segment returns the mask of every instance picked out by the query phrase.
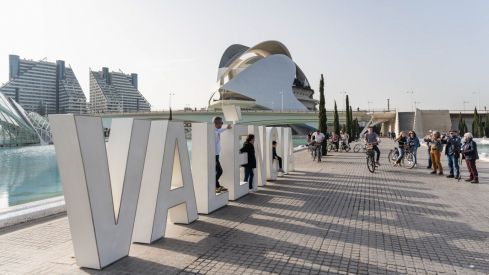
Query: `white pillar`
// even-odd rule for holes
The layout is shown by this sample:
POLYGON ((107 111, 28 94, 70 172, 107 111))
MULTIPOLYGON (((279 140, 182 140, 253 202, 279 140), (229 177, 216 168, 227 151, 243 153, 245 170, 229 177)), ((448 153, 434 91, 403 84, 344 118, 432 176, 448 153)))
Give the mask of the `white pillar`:
POLYGON ((221 134, 221 148, 220 160, 223 170, 223 174, 220 181, 222 185, 228 189, 229 195, 229 200, 235 200, 249 193, 249 187, 247 182, 243 181, 240 175, 239 150, 242 146, 240 137, 248 135, 248 128, 243 125, 234 125, 232 129, 227 130, 221 134))
POLYGON ((215 193, 215 182, 216 178, 215 169, 215 128, 213 124, 201 123, 192 123, 192 155, 191 159, 193 180, 197 204, 198 213, 208 214, 228 204, 229 192, 215 193))
POLYGON ((277 178, 277 171, 278 163, 276 168, 273 164, 272 141, 275 141, 280 142, 278 132, 276 127, 266 127, 266 142, 265 146, 266 150, 265 153, 266 155, 265 160, 266 158, 267 172, 267 179, 270 180, 276 180, 277 178))
POLYGON ((294 150, 292 136, 292 129, 289 127, 285 127, 287 128, 284 128, 283 150, 284 154, 283 159, 283 168, 286 173, 288 173, 294 171, 294 150))
POLYGON ((196 202, 189 158, 183 123, 179 122, 170 122, 166 120, 152 121, 150 131, 140 193, 133 236, 133 242, 151 243, 165 236, 168 212, 172 222, 187 224, 192 222, 198 218, 196 202))

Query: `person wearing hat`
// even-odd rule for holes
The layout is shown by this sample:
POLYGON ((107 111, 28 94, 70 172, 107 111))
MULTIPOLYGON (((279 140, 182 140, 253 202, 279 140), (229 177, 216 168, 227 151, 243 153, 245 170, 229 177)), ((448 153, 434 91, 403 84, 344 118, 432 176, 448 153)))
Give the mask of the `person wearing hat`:
POLYGON ((467 182, 470 182, 475 184, 479 183, 478 176, 478 172, 476 166, 476 160, 479 159, 476 142, 473 139, 473 135, 469 132, 464 134, 464 143, 462 147, 462 155, 466 162, 467 167, 469 171, 469 179, 466 179, 467 182))
POLYGON ((445 148, 445 154, 448 160, 449 172, 448 178, 452 178, 459 179, 460 175, 459 163, 461 150, 461 139, 459 135, 457 130, 450 130, 449 135, 444 137, 442 140, 446 145, 445 148))

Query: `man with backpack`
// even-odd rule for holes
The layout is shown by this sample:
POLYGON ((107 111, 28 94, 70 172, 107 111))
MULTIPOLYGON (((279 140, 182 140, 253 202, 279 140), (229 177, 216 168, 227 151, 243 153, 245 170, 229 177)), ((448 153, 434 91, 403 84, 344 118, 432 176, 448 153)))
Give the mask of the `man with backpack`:
POLYGON ((449 174, 446 178, 452 178, 459 179, 460 175, 460 171, 459 164, 461 149, 461 139, 456 130, 451 130, 448 136, 445 136, 442 140, 443 143, 446 143, 445 150, 445 155, 447 156, 449 169, 449 174))

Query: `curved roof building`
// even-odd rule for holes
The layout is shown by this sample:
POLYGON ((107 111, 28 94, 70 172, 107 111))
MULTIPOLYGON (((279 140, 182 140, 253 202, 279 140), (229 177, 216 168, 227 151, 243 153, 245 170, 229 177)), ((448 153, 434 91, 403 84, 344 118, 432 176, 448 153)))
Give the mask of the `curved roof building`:
POLYGON ((209 107, 216 109, 221 108, 222 104, 228 104, 237 105, 244 109, 283 110, 316 110, 317 100, 313 99, 314 90, 310 87, 309 82, 301 69, 292 59, 290 52, 280 41, 265 41, 250 48, 246 46, 237 44, 232 45, 225 50, 219 64, 217 86, 209 101, 209 107))
POLYGON ((7 146, 17 146, 31 144, 38 144, 41 140, 33 125, 27 115, 26 111, 17 103, 9 97, 7 97, 0 92, 0 147, 7 146))

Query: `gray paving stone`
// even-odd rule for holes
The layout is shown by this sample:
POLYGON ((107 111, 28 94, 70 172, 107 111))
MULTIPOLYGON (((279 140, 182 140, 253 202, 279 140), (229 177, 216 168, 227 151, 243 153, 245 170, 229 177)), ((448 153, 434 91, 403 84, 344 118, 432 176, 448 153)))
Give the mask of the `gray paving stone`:
MULTIPOLYGON (((478 162, 482 184, 473 185, 432 175, 425 169, 426 157, 420 149, 420 167, 410 170, 391 166, 381 160, 382 166, 372 175, 366 168, 364 154, 346 153, 334 153, 324 158, 322 163, 312 162, 307 152, 296 153, 296 171, 286 176, 210 215, 203 215, 191 225, 168 225, 167 237, 151 245, 133 244, 129 256, 101 271, 82 269, 76 266, 67 218, 63 216, 0 231, 0 274, 197 274, 438 274, 489 274, 489 172, 489 164, 478 162)), ((382 160, 386 159, 387 151, 394 145, 386 140, 382 148, 382 160)))

